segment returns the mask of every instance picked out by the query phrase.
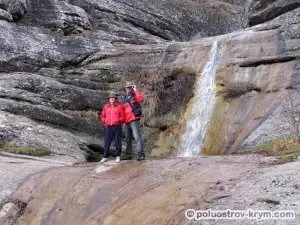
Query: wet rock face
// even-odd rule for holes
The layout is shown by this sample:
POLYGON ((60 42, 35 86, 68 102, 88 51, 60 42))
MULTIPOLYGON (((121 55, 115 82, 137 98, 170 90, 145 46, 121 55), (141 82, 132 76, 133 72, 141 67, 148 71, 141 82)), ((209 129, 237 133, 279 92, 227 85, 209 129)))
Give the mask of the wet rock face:
MULTIPOLYGON (((245 210, 249 209, 258 210, 294 210, 297 215, 299 208, 299 185, 300 177, 298 172, 300 165, 300 161, 282 165, 270 166, 274 159, 267 158, 263 159, 253 155, 236 156, 211 157, 177 158, 161 160, 148 160, 142 163, 136 162, 123 162, 118 165, 109 162, 105 165, 98 165, 92 164, 73 167, 56 168, 41 174, 36 175, 22 185, 20 189, 12 196, 10 204, 17 202, 23 203, 24 209, 21 217, 12 215, 19 209, 11 209, 0 220, 4 225, 17 224, 54 224, 58 225, 71 224, 77 225, 88 224, 104 224, 108 225, 121 224, 125 225, 174 224, 180 225, 194 223, 185 217, 185 211, 189 209, 202 210, 206 209, 219 210, 245 210)), ((203 220, 205 224, 220 225, 220 220, 203 220)), ((245 221, 236 219, 233 224, 244 225, 245 221)), ((281 224, 274 220, 267 225, 281 224)))
MULTIPOLYGON (((220 172, 222 176, 222 181, 237 177, 257 164, 257 159, 247 163, 249 156, 242 158, 232 157, 227 161, 223 158, 200 158, 188 159, 148 160, 143 163, 133 162, 124 162, 117 166, 109 162, 105 165, 101 165, 95 170, 95 165, 72 167, 65 167, 63 177, 60 169, 54 169, 43 176, 35 176, 20 189, 12 198, 27 204, 23 215, 15 224, 37 224, 38 218, 42 218, 40 223, 61 225, 67 223, 77 225, 86 224, 122 224, 126 225, 139 224, 168 224, 172 219, 172 224, 179 219, 184 219, 183 206, 194 204, 195 199, 201 201, 206 192, 213 183, 220 179, 220 172), (240 170, 235 169, 237 164, 243 165, 240 170), (143 205, 143 207, 136 207, 136 205, 143 205)), ((9 225, 4 219, 3 224, 9 225)))
POLYGON ((248 1, 248 5, 250 9, 248 16, 250 25, 256 25, 247 29, 243 32, 238 32, 230 36, 229 41, 223 40, 226 44, 226 48, 221 65, 219 67, 217 77, 217 92, 218 98, 213 115, 206 144, 204 151, 207 153, 224 153, 233 152, 246 149, 252 149, 265 142, 281 136, 295 134, 294 125, 289 124, 287 116, 283 112, 283 104, 289 101, 288 96, 292 94, 295 98, 294 101, 298 102, 299 98, 299 70, 300 22, 298 1, 248 1), (279 4, 283 11, 277 11, 279 4))
MULTIPOLYGON (((293 39, 296 35, 289 32, 289 26, 293 26, 296 24, 283 23, 280 28, 267 30, 278 21, 282 21, 284 15, 266 24, 256 26, 251 30, 233 35, 227 43, 225 53, 217 75, 217 90, 218 100, 213 117, 206 148, 207 152, 217 152, 230 153, 239 150, 255 148, 258 145, 270 140, 281 136, 294 134, 294 127, 287 122, 290 119, 283 115, 282 110, 282 104, 287 101, 289 93, 294 92, 299 93, 299 44, 299 39, 293 39), (219 138, 217 143, 214 141, 217 136, 225 138, 219 138), (221 128, 216 131, 215 127, 221 128)), ((296 103, 299 99, 299 95, 295 94, 296 103)))

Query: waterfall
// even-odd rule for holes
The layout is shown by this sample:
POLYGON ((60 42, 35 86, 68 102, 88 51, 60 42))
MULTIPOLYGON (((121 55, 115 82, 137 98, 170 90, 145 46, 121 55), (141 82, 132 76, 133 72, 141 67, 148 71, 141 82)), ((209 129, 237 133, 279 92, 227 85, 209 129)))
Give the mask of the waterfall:
POLYGON ((216 83, 215 82, 216 71, 222 54, 220 50, 218 52, 218 41, 215 41, 212 46, 209 55, 209 59, 202 72, 200 77, 197 81, 195 93, 194 97, 192 100, 192 109, 189 121, 187 121, 185 133, 183 134, 181 144, 179 148, 179 156, 184 157, 197 156, 200 154, 201 148, 203 144, 206 132, 212 112, 214 107, 216 83))

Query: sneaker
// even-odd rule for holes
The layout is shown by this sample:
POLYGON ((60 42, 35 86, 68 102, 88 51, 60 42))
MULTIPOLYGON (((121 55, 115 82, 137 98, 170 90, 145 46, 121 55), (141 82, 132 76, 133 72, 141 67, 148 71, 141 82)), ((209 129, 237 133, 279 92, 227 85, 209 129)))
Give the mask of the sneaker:
POLYGON ((116 163, 119 163, 120 161, 120 156, 117 156, 116 159, 116 163))
POLYGON ((141 155, 143 156, 138 156, 137 159, 137 161, 145 160, 145 155, 141 155))
POLYGON ((108 158, 101 158, 103 159, 99 162, 102 163, 109 161, 108 160, 108 158))

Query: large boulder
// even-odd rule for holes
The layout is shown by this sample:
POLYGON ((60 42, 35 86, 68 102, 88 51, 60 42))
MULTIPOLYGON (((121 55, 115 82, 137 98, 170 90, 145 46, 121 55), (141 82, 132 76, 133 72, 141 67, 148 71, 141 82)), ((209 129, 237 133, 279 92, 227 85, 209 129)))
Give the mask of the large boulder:
POLYGON ((272 20, 262 24, 260 24, 252 27, 250 28, 256 31, 273 30, 277 29, 278 30, 282 40, 283 40, 284 47, 288 48, 291 53, 299 51, 298 46, 299 46, 300 30, 300 17, 298 16, 300 12, 300 8, 296 8, 296 9, 290 11, 280 16, 279 16, 272 20))
POLYGON ((1 88, 0 92, 2 98, 6 98, 19 100, 33 104, 38 104, 54 108, 60 110, 74 110, 95 109, 99 110, 101 105, 103 105, 105 101, 102 101, 107 98, 107 93, 104 91, 99 91, 87 89, 82 88, 70 85, 63 84, 53 79, 42 76, 36 74, 22 73, 5 73, 7 74, 2 74, 0 82, 1 88))
MULTIPOLYGON (((39 121, 41 120, 33 120, 20 114, 5 112, 1 111, 0 116, 1 126, 0 130, 1 134, 1 141, 9 142, 12 144, 20 146, 29 146, 47 149, 52 154, 48 157, 60 160, 74 163, 77 162, 85 162, 89 155, 88 156, 87 146, 91 143, 96 143, 100 140, 83 131, 78 131, 76 132, 72 129, 61 129, 61 125, 56 125, 39 121)), ((19 110, 28 110, 28 108, 19 105, 19 110)), ((4 105, 1 109, 7 106, 3 100, 0 105, 4 105)), ((69 119, 69 122, 73 122, 70 117, 65 116, 65 118, 69 119)), ((31 112, 32 115, 37 112, 31 112)), ((53 117, 58 115, 54 113, 53 117)), ((13 105, 13 102, 9 103, 13 105)))
POLYGON ((11 14, 6 11, 2 9, 0 9, 0 20, 5 20, 10 22, 13 21, 13 18, 11 14))
POLYGON ((300 2, 297 0, 287 0, 289 1, 283 0, 251 0, 249 1, 248 10, 248 24, 251 26, 263 23, 271 20, 290 11, 299 7, 300 7, 300 2))
POLYGON ((14 23, 9 23, 5 21, 0 21, 0 30, 1 34, 0 41, 2 48, 0 54, 0 58, 1 72, 18 71, 24 71, 29 72, 36 71, 44 67, 57 68, 61 68, 69 66, 74 66, 84 58, 96 51, 106 46, 111 46, 110 43, 95 39, 89 39, 77 36, 71 37, 59 37, 44 33, 42 29, 35 27, 27 27, 18 25, 14 23))
POLYGON ((166 3, 162 1, 137 1, 133 0, 127 1, 120 0, 106 1, 95 1, 87 0, 79 1, 75 0, 69 1, 47 0, 30 0, 28 3, 28 12, 25 18, 20 22, 26 25, 41 26, 51 30, 55 32, 60 31, 65 35, 82 32, 85 30, 92 30, 83 33, 86 35, 91 36, 112 42, 124 42, 141 44, 142 43, 156 42, 164 40, 187 40, 194 36, 210 36, 227 33, 236 30, 240 28, 239 18, 241 14, 242 9, 239 5, 225 3, 221 1, 216 1, 198 0, 197 2, 189 0, 183 2, 178 0, 166 3))
POLYGON ((55 32, 61 33, 65 35, 72 34, 81 33, 85 30, 91 29, 89 18, 84 9, 81 8, 68 3, 68 1, 48 0, 30 0, 28 3, 28 13, 22 22, 34 26, 42 26, 50 29, 55 32))
POLYGON ((16 21, 21 19, 26 13, 28 9, 27 2, 27 0, 0 0, 0 11, 2 11, 1 15, 2 14, 4 14, 3 10, 4 12, 5 10, 8 17, 9 18, 4 20, 12 21, 12 20, 16 21))

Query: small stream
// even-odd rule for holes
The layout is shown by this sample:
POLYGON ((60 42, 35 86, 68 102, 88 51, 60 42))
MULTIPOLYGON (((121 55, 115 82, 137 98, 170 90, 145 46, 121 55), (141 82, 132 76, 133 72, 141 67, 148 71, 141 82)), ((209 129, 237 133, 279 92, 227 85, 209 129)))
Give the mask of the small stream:
POLYGON ((216 88, 216 84, 215 80, 216 72, 222 53, 222 52, 218 47, 218 41, 215 41, 212 45, 209 55, 208 61, 200 75, 200 77, 197 81, 195 95, 192 101, 192 110, 186 125, 185 133, 183 134, 178 156, 182 157, 186 157, 197 156, 200 154, 209 122, 213 111, 215 100, 216 93, 215 92, 216 88))

